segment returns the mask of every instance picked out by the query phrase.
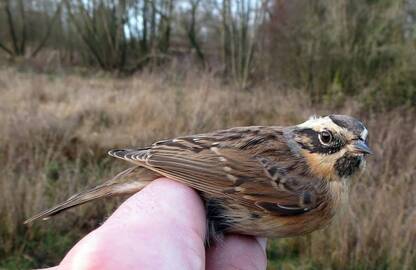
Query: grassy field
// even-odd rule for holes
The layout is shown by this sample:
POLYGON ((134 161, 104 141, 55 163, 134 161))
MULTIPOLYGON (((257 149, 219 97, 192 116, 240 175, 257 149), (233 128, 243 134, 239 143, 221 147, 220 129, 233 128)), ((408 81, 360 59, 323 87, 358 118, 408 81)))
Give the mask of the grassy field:
POLYGON ((339 219, 326 229, 304 237, 269 241, 269 269, 416 269, 416 131, 415 127, 416 113, 412 108, 400 108, 387 112, 370 112, 357 101, 349 100, 334 108, 329 101, 326 105, 312 105, 301 91, 286 89, 276 89, 273 84, 265 84, 246 91, 240 91, 224 84, 211 74, 162 72, 158 74, 148 73, 122 79, 100 74, 92 76, 21 73, 13 69, 1 69, 0 77, 0 269, 21 269, 55 265, 74 243, 104 220, 119 203, 117 199, 102 201, 77 208, 45 222, 36 222, 28 226, 21 224, 25 218, 66 198, 71 194, 101 181, 127 165, 106 156, 107 150, 114 147, 147 145, 156 140, 183 134, 195 133, 242 125, 289 125, 301 122, 313 114, 341 113, 350 114, 363 119, 370 129, 370 143, 375 153, 369 160, 366 172, 352 180, 349 204, 342 212, 339 219))

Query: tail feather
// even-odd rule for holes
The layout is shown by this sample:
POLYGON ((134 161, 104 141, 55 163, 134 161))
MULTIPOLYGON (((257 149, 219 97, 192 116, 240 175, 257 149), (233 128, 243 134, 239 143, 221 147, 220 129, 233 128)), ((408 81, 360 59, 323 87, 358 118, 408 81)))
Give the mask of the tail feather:
POLYGON ((64 202, 59 204, 54 207, 39 213, 23 222, 26 224, 38 219, 46 219, 72 207, 80 205, 96 199, 114 195, 133 194, 140 190, 149 183, 148 179, 139 180, 138 178, 140 173, 144 168, 136 166, 128 169, 120 173, 110 180, 101 185, 95 187, 89 190, 81 192, 72 196, 64 202))

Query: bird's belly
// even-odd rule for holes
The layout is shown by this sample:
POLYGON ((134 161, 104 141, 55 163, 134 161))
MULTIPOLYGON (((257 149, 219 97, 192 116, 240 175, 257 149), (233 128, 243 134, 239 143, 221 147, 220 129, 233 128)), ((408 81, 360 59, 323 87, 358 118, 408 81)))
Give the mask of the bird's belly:
POLYGON ((306 213, 289 216, 284 216, 262 211, 258 211, 241 206, 233 205, 230 210, 226 204, 214 209, 207 208, 208 218, 208 230, 211 238, 215 238, 224 233, 234 233, 266 237, 288 237, 302 235, 319 229, 330 223, 336 212, 333 205, 323 205, 319 208, 306 213))
POLYGON ((241 219, 233 223, 228 229, 230 232, 265 237, 289 237, 303 235, 322 228, 329 224, 334 216, 335 212, 329 213, 316 211, 318 212, 302 214, 294 216, 283 216, 259 214, 251 214, 251 218, 241 219))
POLYGON ((322 228, 329 224, 339 209, 346 191, 343 183, 338 182, 331 184, 326 195, 324 200, 315 208, 307 212, 300 214, 286 215, 265 211, 255 207, 250 207, 231 201, 224 201, 223 199, 205 198, 206 203, 209 233, 211 237, 216 237, 216 235, 224 233, 238 233, 256 236, 271 237, 288 237, 302 235, 322 228))

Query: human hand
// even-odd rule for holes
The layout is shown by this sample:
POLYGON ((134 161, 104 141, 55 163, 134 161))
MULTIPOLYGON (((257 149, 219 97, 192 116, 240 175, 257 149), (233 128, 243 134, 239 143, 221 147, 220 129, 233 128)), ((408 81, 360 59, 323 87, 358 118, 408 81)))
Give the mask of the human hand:
POLYGON ((67 254, 59 265, 50 269, 58 270, 69 269, 200 269, 216 270, 221 269, 266 269, 267 261, 265 252, 266 240, 242 235, 229 235, 225 237, 223 242, 217 243, 206 250, 204 244, 206 228, 206 219, 204 206, 198 194, 192 189, 184 185, 166 178, 161 178, 154 181, 141 191, 133 195, 118 208, 107 220, 103 225, 90 233, 77 243, 67 254))

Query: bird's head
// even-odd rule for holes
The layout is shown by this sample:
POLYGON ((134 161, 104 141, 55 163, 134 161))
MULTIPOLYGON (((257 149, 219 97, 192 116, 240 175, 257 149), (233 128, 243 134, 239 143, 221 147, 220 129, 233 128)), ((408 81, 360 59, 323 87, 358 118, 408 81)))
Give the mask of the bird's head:
POLYGON ((352 175, 364 167, 365 163, 365 156, 372 153, 368 145, 368 130, 360 121, 352 117, 344 115, 331 115, 323 117, 312 117, 307 121, 296 126, 293 130, 293 138, 296 143, 300 155, 304 157, 309 167, 310 172, 314 175, 332 180, 348 177, 352 175))

